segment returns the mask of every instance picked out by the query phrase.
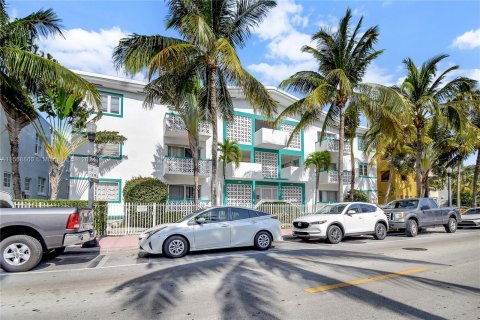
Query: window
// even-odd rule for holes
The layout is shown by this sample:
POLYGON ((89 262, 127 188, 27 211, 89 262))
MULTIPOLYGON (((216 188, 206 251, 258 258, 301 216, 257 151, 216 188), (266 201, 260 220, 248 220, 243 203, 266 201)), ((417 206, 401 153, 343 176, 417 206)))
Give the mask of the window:
POLYGON ((238 208, 231 208, 232 221, 233 220, 239 220, 252 218, 257 216, 256 213, 250 210, 238 208))
POLYGON ((357 137, 358 150, 360 151, 365 151, 365 149, 364 136, 360 135, 358 136, 357 137))
POLYGON ((35 155, 36 155, 40 156, 42 152, 42 144, 40 138, 38 134, 36 134, 35 143, 35 155))
POLYGON ((218 209, 213 209, 205 212, 199 215, 198 215, 196 219, 203 218, 205 219, 205 223, 212 223, 223 222, 228 220, 228 209, 226 208, 216 208, 218 209))
POLYGON ((368 163, 360 163, 359 166, 359 176, 368 176, 368 163))
MULTIPOLYGON (((187 186, 189 185, 185 186, 185 191, 186 199, 189 200, 194 200, 194 186, 187 186)), ((198 194, 200 198, 201 187, 199 184, 198 189, 198 194)))
POLYGON ((376 211, 376 207, 372 205, 361 204, 360 207, 362 208, 362 212, 365 213, 369 213, 374 212, 376 211))
POLYGON ((95 184, 95 200, 100 201, 119 201, 120 199, 120 183, 118 182, 112 181, 101 181, 95 184))
MULTIPOLYGON (((193 200, 194 198, 194 186, 190 185, 170 185, 168 186, 169 190, 169 200, 193 200)), ((201 186, 199 186, 199 197, 200 199, 201 190, 201 186)))
POLYGON ((337 200, 337 191, 321 191, 320 189, 319 194, 319 202, 336 202, 337 200))
MULTIPOLYGON (((326 132, 324 136, 324 139, 336 139, 336 134, 334 133, 330 133, 326 132)), ((317 131, 317 135, 318 141, 320 141, 321 135, 321 131, 317 131)))
POLYGON ((25 192, 29 192, 30 190, 31 182, 31 178, 25 178, 24 183, 24 190, 25 192))
POLYGON ((96 153, 98 156, 102 156, 119 157, 120 155, 120 144, 116 143, 106 143, 104 144, 96 144, 96 153))
POLYGON ((11 188, 12 182, 12 173, 8 172, 4 172, 3 186, 7 188, 11 188))
POLYGON ((347 212, 351 210, 355 211, 357 213, 361 213, 362 211, 361 205, 359 204, 353 204, 351 205, 350 205, 347 211, 347 212))
MULTIPOLYGON (((193 155, 191 149, 186 147, 180 146, 168 146, 167 153, 168 156, 193 158, 193 155)), ((198 151, 198 155, 200 158, 200 147, 198 151)))
POLYGON ((389 175, 390 177, 389 171, 382 171, 381 174, 381 182, 388 182, 389 180, 389 175))
POLYGON ((421 199, 420 202, 420 209, 422 210, 426 210, 430 209, 430 205, 428 199, 421 199))
POLYGON ((101 106, 102 112, 113 115, 121 115, 122 111, 121 109, 121 105, 123 97, 120 95, 104 93, 101 93, 101 106))
POLYGON ((330 170, 333 171, 337 170, 337 166, 336 163, 331 163, 330 166, 330 170))
POLYGON ((435 200, 431 199, 428 199, 429 206, 431 209, 438 208, 438 206, 435 200))
POLYGON ((42 177, 38 177, 38 181, 37 192, 39 194, 46 194, 46 179, 42 177))

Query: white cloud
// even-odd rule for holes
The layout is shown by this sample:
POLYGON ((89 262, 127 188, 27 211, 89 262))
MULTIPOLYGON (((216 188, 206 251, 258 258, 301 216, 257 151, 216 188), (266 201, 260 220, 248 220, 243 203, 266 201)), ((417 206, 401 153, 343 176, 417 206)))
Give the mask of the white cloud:
POLYGON ((305 62, 293 63, 289 63, 269 64, 265 63, 253 64, 248 66, 249 69, 262 75, 262 79, 265 85, 278 85, 282 81, 293 75, 295 73, 299 71, 309 70, 313 70, 317 67, 315 61, 303 61, 305 62))
POLYGON ((386 7, 392 4, 393 1, 389 0, 388 1, 384 1, 382 4, 382 7, 386 7))
POLYGON ((365 6, 363 5, 360 7, 356 8, 352 10, 352 15, 355 16, 366 16, 367 14, 365 8, 365 6))
MULTIPOLYGON (((39 44, 41 50, 50 54, 63 65, 69 68, 77 70, 117 76, 117 75, 124 76, 116 71, 113 64, 112 54, 115 46, 117 46, 120 39, 127 36, 128 32, 122 30, 118 27, 113 27, 110 29, 102 29, 99 31, 89 31, 82 29, 69 29, 64 32, 65 38, 59 37, 42 40, 39 44)), ((135 78, 143 78, 143 76, 139 76, 135 78)))
POLYGON ((372 62, 369 66, 365 75, 362 80, 362 82, 369 83, 373 83, 390 86, 396 83, 394 80, 394 75, 386 69, 380 67, 374 63, 372 62))
POLYGON ((330 30, 335 33, 338 29, 338 26, 339 20, 337 17, 330 14, 326 15, 320 15, 316 24, 318 27, 330 30))
POLYGON ((296 4, 294 0, 281 0, 277 2, 277 6, 271 10, 265 19, 255 32, 261 39, 270 40, 293 31, 295 26, 305 27, 308 23, 308 18, 301 15, 303 8, 301 5, 296 4))
POLYGON ((309 35, 293 30, 287 34, 283 36, 274 38, 267 46, 268 50, 267 55, 268 58, 285 58, 294 61, 303 61, 311 59, 311 55, 300 51, 303 46, 311 43, 311 38, 309 35))
POLYGON ((453 43, 452 46, 456 48, 463 49, 470 49, 478 47, 480 47, 480 28, 477 29, 468 31, 461 35, 456 38, 453 43))

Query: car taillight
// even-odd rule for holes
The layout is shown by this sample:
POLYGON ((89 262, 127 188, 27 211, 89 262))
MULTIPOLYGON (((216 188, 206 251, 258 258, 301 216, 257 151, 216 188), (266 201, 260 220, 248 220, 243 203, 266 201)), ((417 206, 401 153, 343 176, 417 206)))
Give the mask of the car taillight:
POLYGON ((80 214, 78 212, 70 214, 67 224, 66 228, 69 229, 76 229, 80 227, 80 214))

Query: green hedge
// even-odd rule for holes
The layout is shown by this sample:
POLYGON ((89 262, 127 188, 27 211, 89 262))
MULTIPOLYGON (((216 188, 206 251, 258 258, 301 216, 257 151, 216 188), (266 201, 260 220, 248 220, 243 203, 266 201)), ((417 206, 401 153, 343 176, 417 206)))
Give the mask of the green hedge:
MULTIPOLYGON (((32 207, 39 206, 41 205, 47 207, 75 207, 84 208, 88 207, 88 201, 84 200, 50 200, 32 199, 22 200, 23 203, 27 203, 32 205, 32 207)), ((94 201, 94 225, 97 235, 105 235, 106 233, 107 220, 108 208, 108 202, 104 201, 94 201)))
POLYGON ((155 178, 147 177, 137 177, 127 181, 123 189, 123 197, 125 202, 132 203, 166 203, 168 196, 168 189, 166 185, 160 180, 155 178))
MULTIPOLYGON (((353 202, 368 202, 368 197, 367 193, 361 190, 355 189, 353 191, 353 202)), ((350 189, 347 193, 344 200, 348 202, 350 198, 350 189)))

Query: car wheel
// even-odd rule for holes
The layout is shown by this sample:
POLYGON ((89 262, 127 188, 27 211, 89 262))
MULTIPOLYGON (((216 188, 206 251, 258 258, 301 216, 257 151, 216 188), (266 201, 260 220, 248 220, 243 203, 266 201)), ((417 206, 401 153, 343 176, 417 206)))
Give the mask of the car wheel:
POLYGON ((254 245, 257 250, 266 250, 270 248, 272 243, 272 238, 270 234, 268 232, 264 231, 261 231, 257 233, 254 240, 254 245))
POLYGON ((1 249, 1 256, 0 265, 5 271, 12 272, 24 272, 36 267, 41 260, 43 253, 42 245, 37 239, 27 235, 15 235, 4 239, 1 243, 0 247, 1 249))
POLYGON ((407 236, 412 237, 413 237, 417 236, 418 232, 418 226, 416 221, 412 219, 409 219, 407 222, 406 229, 405 231, 407 236))
POLYGON ((163 246, 163 252, 167 257, 172 258, 180 258, 186 255, 188 251, 188 244, 185 238, 180 236, 174 236, 169 238, 165 241, 165 242, 163 246))
POLYGON ((328 242, 332 244, 336 244, 340 242, 341 241, 343 237, 343 233, 340 227, 336 225, 331 225, 327 230, 327 238, 328 242))
POLYGON ((59 248, 51 249, 46 251, 43 255, 43 259, 46 260, 53 259, 64 253, 66 247, 61 247, 59 248))
POLYGON ((387 234, 387 230, 385 225, 382 223, 377 223, 375 227, 375 231, 374 238, 377 240, 384 240, 387 234))
POLYGON ((447 233, 454 233, 457 229, 457 220, 455 218, 451 217, 448 222, 448 224, 444 225, 445 229, 447 233))

